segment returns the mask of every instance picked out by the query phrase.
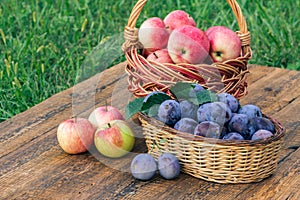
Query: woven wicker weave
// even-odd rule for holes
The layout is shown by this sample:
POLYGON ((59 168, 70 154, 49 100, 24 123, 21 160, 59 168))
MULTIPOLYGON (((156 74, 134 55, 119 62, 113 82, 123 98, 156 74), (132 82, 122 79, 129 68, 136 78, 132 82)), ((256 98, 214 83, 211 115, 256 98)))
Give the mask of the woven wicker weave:
POLYGON ((207 138, 177 131, 165 125, 159 121, 139 113, 139 118, 142 124, 144 134, 147 147, 150 153, 156 158, 163 152, 167 152, 172 153, 177 156, 182 167, 182 171, 195 177, 214 182, 223 183, 248 183, 260 181, 274 173, 276 169, 278 160, 278 153, 282 145, 285 130, 278 121, 271 119, 275 126, 276 132, 273 137, 265 140, 255 141, 228 141, 219 139, 207 138))
POLYGON ((227 0, 237 20, 240 30, 235 32, 240 38, 242 45, 242 51, 240 57, 222 62, 210 64, 199 64, 195 65, 189 64, 162 64, 155 62, 148 62, 143 56, 139 54, 140 50, 144 48, 138 39, 138 28, 135 27, 138 18, 143 8, 147 2, 147 0, 139 0, 133 8, 124 32, 125 41, 123 45, 123 48, 128 64, 125 71, 129 74, 128 84, 129 82, 129 90, 138 97, 143 97, 152 91, 159 90, 168 93, 170 86, 179 81, 190 82, 196 82, 208 89, 217 92, 226 92, 231 94, 238 98, 244 97, 247 93, 246 75, 248 72, 247 64, 252 55, 250 44, 250 34, 247 28, 245 19, 238 4, 235 0, 227 0))

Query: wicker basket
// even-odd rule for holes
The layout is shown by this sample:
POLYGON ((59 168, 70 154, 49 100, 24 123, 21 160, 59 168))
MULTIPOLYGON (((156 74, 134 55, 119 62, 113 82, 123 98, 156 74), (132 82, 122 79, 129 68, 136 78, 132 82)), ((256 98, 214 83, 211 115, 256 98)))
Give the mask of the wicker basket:
POLYGON ((182 171, 195 177, 214 182, 221 183, 245 183, 258 182, 274 173, 277 167, 278 158, 278 154, 282 144, 285 130, 279 122, 270 118, 275 125, 276 133, 270 138, 265 140, 255 141, 230 141, 219 139, 207 138, 178 131, 165 125, 161 122, 153 118, 151 118, 143 114, 139 114, 139 120, 141 121, 148 151, 156 158, 163 152, 173 153, 179 160, 182 167, 182 171))
POLYGON ((235 0, 226 0, 231 7, 237 20, 240 30, 236 32, 240 38, 242 45, 242 49, 240 57, 222 62, 210 64, 199 64, 195 65, 189 64, 160 64, 160 63, 147 61, 140 53, 143 48, 142 44, 138 41, 138 28, 135 27, 138 18, 143 8, 147 2, 147 0, 138 0, 132 11, 124 32, 125 41, 122 47, 128 63, 126 70, 129 76, 128 81, 129 85, 128 90, 138 97, 145 97, 149 92, 157 90, 163 91, 169 94, 169 90, 170 86, 179 81, 186 82, 195 82, 200 84, 206 88, 217 93, 224 92, 230 93, 237 98, 241 98, 247 94, 247 89, 246 76, 249 71, 248 70, 247 64, 252 55, 250 44, 250 34, 247 28, 245 19, 238 4, 235 0))

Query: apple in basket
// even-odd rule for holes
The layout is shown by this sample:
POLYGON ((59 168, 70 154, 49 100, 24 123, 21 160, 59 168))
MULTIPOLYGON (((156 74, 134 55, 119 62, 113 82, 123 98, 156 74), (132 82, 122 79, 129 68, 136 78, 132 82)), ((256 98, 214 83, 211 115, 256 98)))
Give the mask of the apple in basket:
POLYGON ((194 20, 189 14, 182 10, 175 10, 171 12, 164 18, 164 22, 165 24, 167 29, 171 32, 175 29, 180 27, 186 25, 196 26, 196 22, 194 20))
POLYGON ((209 28, 205 32, 210 42, 210 55, 213 61, 216 62, 221 62, 239 57, 239 56, 241 52, 241 43, 240 39, 236 33, 232 30, 227 27, 223 26, 213 26, 209 28))
POLYGON ((209 54, 210 43, 204 31, 196 27, 189 25, 185 25, 175 29, 171 32, 168 43, 168 50, 171 57, 174 63, 186 63, 195 64, 204 63, 207 58, 209 54))
POLYGON ((117 158, 121 157, 125 155, 132 150, 133 147, 135 143, 135 137, 133 132, 131 128, 127 122, 123 120, 113 120, 108 123, 101 126, 96 130, 94 137, 94 143, 97 150, 103 155, 107 157, 113 158, 117 158))
POLYGON ((95 128, 99 128, 98 127, 111 121, 117 119, 124 120, 124 118, 120 111, 116 108, 112 106, 101 106, 94 109, 89 116, 88 120, 92 123, 95 128))
POLYGON ((152 52, 156 50, 166 48, 168 42, 169 34, 168 30, 167 30, 163 21, 163 20, 158 17, 151 17, 144 21, 141 25, 139 29, 138 36, 139 40, 142 44, 146 50, 152 52))
POLYGON ((167 49, 161 49, 159 50, 155 50, 157 51, 153 52, 147 56, 147 60, 152 61, 154 61, 160 63, 173 63, 173 62, 169 54, 167 49))
POLYGON ((83 118, 79 118, 75 117, 75 118, 68 119, 60 123, 57 130, 57 139, 60 146, 66 153, 73 154, 77 154, 81 153, 86 152, 93 143, 94 135, 96 129, 94 127, 87 119, 83 118))

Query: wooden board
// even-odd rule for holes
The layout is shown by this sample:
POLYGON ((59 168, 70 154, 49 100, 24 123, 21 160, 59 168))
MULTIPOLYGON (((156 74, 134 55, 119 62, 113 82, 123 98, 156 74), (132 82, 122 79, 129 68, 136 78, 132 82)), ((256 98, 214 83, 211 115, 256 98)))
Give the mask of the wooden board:
POLYGON ((299 189, 300 185, 300 154, 299 150, 300 142, 300 87, 300 72, 269 67, 250 65, 251 73, 248 78, 249 88, 249 94, 241 100, 242 104, 252 103, 261 107, 264 113, 279 120, 287 129, 283 147, 280 153, 280 159, 276 173, 270 177, 258 183, 244 184, 219 184, 198 179, 182 173, 176 180, 164 180, 159 175, 150 181, 139 181, 134 179, 129 172, 129 166, 132 158, 138 153, 147 151, 142 135, 141 128, 136 120, 129 120, 137 135, 137 141, 132 153, 120 159, 109 159, 102 156, 93 148, 89 152, 78 155, 67 155, 58 145, 56 137, 56 131, 59 123, 72 116, 88 117, 89 113, 97 106, 104 105, 106 102, 121 109, 124 114, 124 106, 131 100, 132 96, 127 90, 127 76, 124 71, 125 63, 121 63, 84 81, 69 89, 55 95, 32 108, 0 124, 1 133, 0 138, 0 199, 223 199, 300 199, 299 189))

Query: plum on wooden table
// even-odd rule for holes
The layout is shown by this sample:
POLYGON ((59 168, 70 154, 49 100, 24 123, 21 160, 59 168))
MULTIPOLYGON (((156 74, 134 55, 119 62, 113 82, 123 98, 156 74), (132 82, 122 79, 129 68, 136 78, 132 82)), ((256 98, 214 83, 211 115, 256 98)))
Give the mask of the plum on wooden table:
POLYGON ((141 153, 134 157, 131 163, 130 169, 133 176, 134 177, 137 179, 142 180, 149 180, 155 176, 157 169, 157 164, 154 158, 149 154, 145 153, 141 153))

